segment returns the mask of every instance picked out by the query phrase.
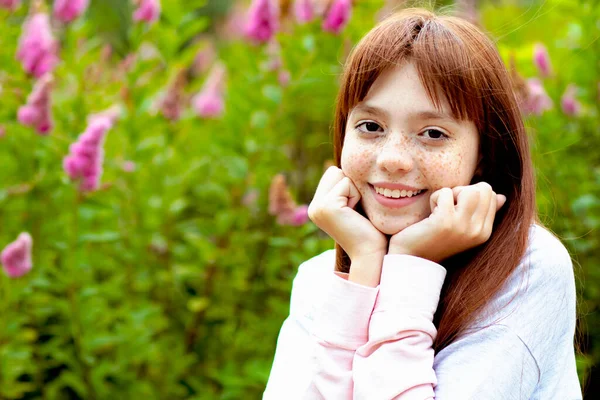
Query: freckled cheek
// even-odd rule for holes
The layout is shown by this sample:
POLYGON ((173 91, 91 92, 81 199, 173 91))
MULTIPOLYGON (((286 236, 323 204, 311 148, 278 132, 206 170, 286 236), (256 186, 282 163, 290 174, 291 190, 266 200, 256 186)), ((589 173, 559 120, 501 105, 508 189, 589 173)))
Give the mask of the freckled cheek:
POLYGON ((356 144, 346 144, 342 150, 341 163, 342 170, 344 174, 354 180, 368 179, 373 160, 373 149, 356 144))
POLYGON ((465 156, 464 152, 457 148, 455 149, 442 150, 435 153, 423 153, 417 156, 422 174, 426 178, 428 186, 435 190, 445 187, 451 187, 468 185, 471 179, 473 171, 469 168, 465 168, 464 160, 465 156))

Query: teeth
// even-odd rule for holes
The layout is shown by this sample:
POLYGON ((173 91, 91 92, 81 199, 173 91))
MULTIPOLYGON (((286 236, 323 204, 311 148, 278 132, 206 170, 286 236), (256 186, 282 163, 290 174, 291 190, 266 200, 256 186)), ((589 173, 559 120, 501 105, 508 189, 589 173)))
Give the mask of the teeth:
POLYGON ((375 187, 376 193, 380 194, 386 197, 393 198, 400 198, 409 197, 415 196, 422 192, 422 190, 412 191, 408 190, 410 191, 396 189, 394 190, 381 188, 379 187, 375 187))

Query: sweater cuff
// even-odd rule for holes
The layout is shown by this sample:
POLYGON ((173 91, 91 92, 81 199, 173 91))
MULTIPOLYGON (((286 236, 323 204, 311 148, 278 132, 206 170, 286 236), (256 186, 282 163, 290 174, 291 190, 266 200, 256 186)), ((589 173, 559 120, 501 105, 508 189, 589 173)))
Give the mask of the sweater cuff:
POLYGON ((445 268, 434 262, 421 258, 408 255, 391 254, 385 256, 383 262, 380 285, 380 291, 374 312, 399 310, 416 312, 421 315, 430 315, 432 319, 438 305, 441 290, 446 274, 445 268))
POLYGON ((329 276, 329 291, 324 303, 315 317, 312 334, 321 339, 333 345, 354 350, 367 342, 369 323, 370 319, 378 293, 378 289, 357 284, 334 273, 329 276))

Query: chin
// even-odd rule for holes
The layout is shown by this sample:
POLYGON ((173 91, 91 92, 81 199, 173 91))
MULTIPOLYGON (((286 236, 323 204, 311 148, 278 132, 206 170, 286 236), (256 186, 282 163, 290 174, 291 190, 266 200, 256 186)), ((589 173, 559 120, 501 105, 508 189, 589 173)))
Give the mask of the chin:
POLYGON ((417 220, 392 221, 389 220, 385 221, 378 221, 373 223, 376 229, 383 233, 387 235, 393 235, 398 233, 410 226, 418 222, 417 220))

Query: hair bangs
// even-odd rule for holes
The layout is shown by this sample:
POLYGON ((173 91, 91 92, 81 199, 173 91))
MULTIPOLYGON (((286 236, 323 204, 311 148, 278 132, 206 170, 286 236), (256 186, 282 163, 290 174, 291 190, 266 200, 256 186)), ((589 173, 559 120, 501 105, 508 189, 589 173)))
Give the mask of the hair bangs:
POLYGON ((484 105, 481 91, 483 78, 480 72, 484 65, 477 65, 477 59, 473 57, 474 49, 480 46, 464 42, 461 36, 443 22, 447 21, 440 19, 426 21, 415 40, 412 47, 411 60, 415 65, 420 77, 421 82, 435 107, 442 111, 444 103, 448 105, 451 113, 456 118, 462 120, 470 120, 476 123, 477 127, 481 128, 484 105))
POLYGON ((408 62, 413 62, 418 70, 421 82, 434 106, 441 111, 446 103, 452 116, 460 120, 472 120, 480 130, 483 126, 484 110, 485 88, 491 86, 486 80, 484 69, 498 67, 487 55, 489 48, 479 35, 464 30, 463 24, 455 24, 454 17, 437 17, 428 11, 420 10, 409 15, 403 14, 389 18, 376 27, 361 40, 350 55, 342 79, 342 85, 338 99, 339 112, 346 114, 366 97, 369 90, 379 75, 389 69, 399 67, 408 62))

